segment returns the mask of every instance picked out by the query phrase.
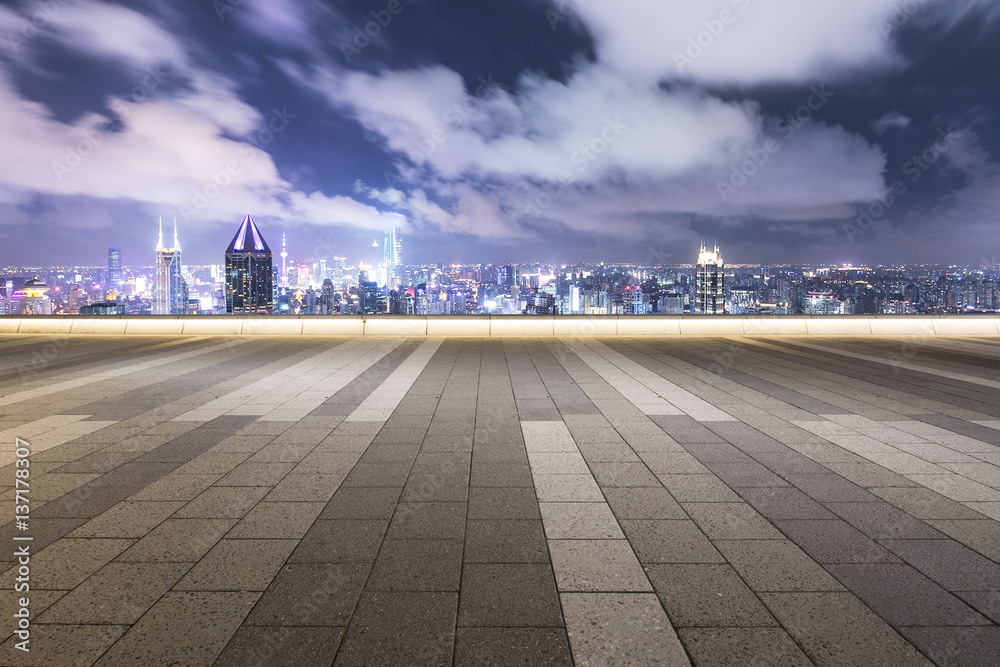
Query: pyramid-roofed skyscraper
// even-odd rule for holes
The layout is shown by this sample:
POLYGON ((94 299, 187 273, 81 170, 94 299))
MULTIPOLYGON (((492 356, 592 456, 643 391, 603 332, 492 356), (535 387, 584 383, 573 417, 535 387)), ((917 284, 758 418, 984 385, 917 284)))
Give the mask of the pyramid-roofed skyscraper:
POLYGON ((251 216, 248 213, 226 251, 226 307, 228 313, 250 313, 265 314, 273 311, 273 268, 271 251, 251 216))

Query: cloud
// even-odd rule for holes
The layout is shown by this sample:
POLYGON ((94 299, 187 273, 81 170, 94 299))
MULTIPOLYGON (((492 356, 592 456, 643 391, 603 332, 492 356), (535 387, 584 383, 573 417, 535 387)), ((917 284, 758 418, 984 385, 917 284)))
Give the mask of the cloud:
POLYGON ((708 0, 701 2, 663 2, 659 0, 622 0, 618 2, 573 2, 574 12, 596 38, 598 59, 619 71, 644 80, 690 80, 706 84, 751 86, 762 84, 831 81, 862 68, 888 68, 902 63, 894 48, 893 35, 914 16, 921 22, 946 20, 951 26, 972 11, 991 7, 987 0, 843 0, 835 3, 803 2, 799 0, 708 0))
POLYGON ((907 128, 911 123, 911 119, 907 116, 895 111, 893 111, 881 117, 872 124, 872 128, 879 136, 889 131, 900 131, 907 128))
MULTIPOLYGON (((152 214, 178 215, 188 220, 227 221, 248 210, 293 224, 340 224, 372 229, 400 223, 399 217, 344 197, 298 192, 283 178, 266 148, 295 119, 266 117, 241 99, 234 81, 196 65, 182 44, 148 17, 119 6, 85 0, 52 13, 50 20, 62 44, 89 57, 110 59, 128 66, 135 74, 136 86, 121 96, 107 98, 108 113, 88 112, 67 123, 57 119, 44 104, 22 98, 5 66, 0 61, 0 145, 18 160, 0 160, 0 183, 5 201, 22 203, 37 195, 137 202, 146 205, 152 214), (257 132, 266 127, 270 135, 257 132)), ((85 224, 69 215, 66 225, 85 224)))
MULTIPOLYGON (((510 236, 537 237, 539 224, 614 235, 627 228, 641 235, 649 221, 675 214, 810 220, 850 214, 854 203, 869 200, 881 188, 885 159, 880 150, 859 137, 807 118, 783 123, 762 114, 756 104, 724 101, 693 88, 666 89, 653 83, 632 80, 601 64, 582 64, 565 83, 530 74, 521 78, 514 93, 493 85, 485 78, 469 91, 457 73, 442 66, 368 74, 325 65, 308 71, 286 64, 286 70, 304 85, 320 90, 335 107, 349 111, 399 162, 404 179, 416 184, 419 192, 403 193, 397 187, 375 194, 376 200, 441 229, 493 237, 510 236), (428 206, 428 190, 436 203, 428 206)), ((803 100, 818 110, 835 92, 817 88, 803 100)))

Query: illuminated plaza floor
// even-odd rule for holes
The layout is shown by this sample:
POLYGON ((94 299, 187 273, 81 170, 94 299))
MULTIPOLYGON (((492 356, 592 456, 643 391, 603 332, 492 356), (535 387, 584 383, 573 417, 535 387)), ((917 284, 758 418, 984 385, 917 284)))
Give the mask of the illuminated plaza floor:
POLYGON ((999 338, 714 337, 710 338, 147 337, 0 336, 0 480, 2 665, 685 665, 994 665, 1000 652, 1000 351, 999 338), (14 536, 31 536, 30 654, 16 649, 17 580, 14 536), (15 524, 15 438, 29 442, 31 512, 26 532, 15 524))

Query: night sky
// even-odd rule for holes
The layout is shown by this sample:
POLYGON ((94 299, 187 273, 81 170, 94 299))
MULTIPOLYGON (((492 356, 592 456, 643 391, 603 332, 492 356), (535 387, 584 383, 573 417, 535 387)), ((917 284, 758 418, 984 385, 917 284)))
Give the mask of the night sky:
POLYGON ((998 263, 1000 208, 1000 4, 993 0, 603 0, 204 0, 181 2, 70 0, 4 1, 0 10, 0 265, 104 264, 108 246, 121 246, 126 266, 152 265, 159 217, 168 231, 176 218, 186 264, 217 263, 246 213, 252 213, 272 249, 278 250, 284 230, 293 260, 344 255, 353 263, 371 257, 370 243, 392 225, 402 228, 405 263, 625 261, 674 264, 693 261, 700 239, 719 242, 727 263, 998 263))

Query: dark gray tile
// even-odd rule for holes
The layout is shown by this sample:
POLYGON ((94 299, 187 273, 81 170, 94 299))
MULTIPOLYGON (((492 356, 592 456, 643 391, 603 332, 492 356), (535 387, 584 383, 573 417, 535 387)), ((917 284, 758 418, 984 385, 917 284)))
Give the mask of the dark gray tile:
POLYGON ((725 483, 731 487, 783 487, 788 486, 788 482, 772 472, 762 465, 755 462, 733 463, 704 462, 709 469, 725 483))
POLYGON ((365 463, 359 463, 354 466, 343 482, 343 487, 403 487, 411 467, 411 462, 384 462, 371 464, 365 463))
POLYGON ((899 562, 898 558, 853 527, 842 521, 835 520, 791 520, 774 522, 778 529, 819 563, 888 563, 899 562))
POLYGON ((834 519, 835 515, 818 503, 794 487, 749 487, 733 489, 761 514, 772 521, 787 519, 834 519))
POLYGON ((536 520, 540 518, 536 496, 533 488, 523 488, 479 487, 470 489, 468 514, 470 520, 492 519, 496 520, 513 519, 536 520))
POLYGON ((902 628, 899 632, 941 667, 995 667, 1000 650, 1000 626, 988 627, 922 627, 902 628))
POLYGON ((316 521, 300 542, 290 557, 290 562, 344 563, 373 563, 388 525, 388 520, 321 520, 316 521))
POLYGON ((817 665, 860 665, 927 666, 926 658, 849 592, 821 592, 762 593, 762 600, 795 641, 817 665))
POLYGON ((460 627, 457 632, 454 661, 455 667, 512 667, 529 665, 543 667, 572 666, 572 662, 566 630, 560 628, 460 627))
POLYGON ((400 496, 401 490, 401 488, 387 487, 343 487, 339 488, 320 515, 319 519, 390 519, 400 496))
POLYGON ((464 537, 466 514, 466 504, 450 502, 404 503, 398 504, 389 527, 387 535, 388 539, 460 539, 464 537))
POLYGON ((244 626, 238 630, 217 660, 213 663, 213 667, 298 667, 304 665, 328 665, 338 648, 345 629, 332 627, 284 627, 244 626))
POLYGON ((1000 590, 1000 566, 968 548, 952 540, 881 540, 878 542, 930 578, 949 590, 1000 590))
POLYGON ((272 581, 250 614, 245 623, 249 625, 281 626, 346 626, 364 585, 369 568, 366 564, 289 563, 285 565, 272 581))
POLYGON ((831 502, 877 502, 878 498, 854 484, 833 473, 827 474, 784 474, 785 479, 793 485, 815 500, 822 503, 831 502))
POLYGON ((970 625, 985 625, 990 622, 958 599, 908 565, 900 564, 874 564, 830 565, 825 568, 881 617, 893 626, 970 625))
POLYGON ((464 560, 467 562, 500 563, 545 563, 550 562, 541 520, 474 520, 470 519, 467 525, 464 560))
POLYGON ((640 562, 644 565, 650 563, 723 563, 724 559, 712 544, 691 520, 631 520, 619 522, 628 540, 640 562))
POLYGON ((520 487, 531 488, 532 484, 530 470, 526 461, 522 462, 495 462, 484 463, 474 462, 471 469, 471 487, 520 487))
POLYGON ((776 622, 734 570, 727 564, 664 564, 646 566, 646 572, 674 627, 691 627, 776 626, 776 622))
POLYGON ((810 667, 814 665, 782 628, 751 627, 747 628, 682 628, 678 630, 678 635, 695 667, 743 667, 749 665, 756 667, 810 667))
POLYGON ((561 610, 551 566, 544 564, 485 564, 467 563, 464 568, 462 580, 459 622, 460 626, 496 626, 515 627, 522 626, 537 627, 542 626, 559 627, 563 626, 561 610))
POLYGON ((463 545, 462 540, 397 540, 389 539, 383 543, 366 588, 373 591, 458 591, 461 577, 463 545))
POLYGON ((883 502, 874 503, 828 503, 826 507, 873 539, 936 539, 945 537, 943 534, 887 503, 883 502))
POLYGON ((458 593, 366 592, 362 596, 336 659, 335 665, 383 665, 390 667, 401 665, 448 665, 452 662, 458 601, 458 593))

